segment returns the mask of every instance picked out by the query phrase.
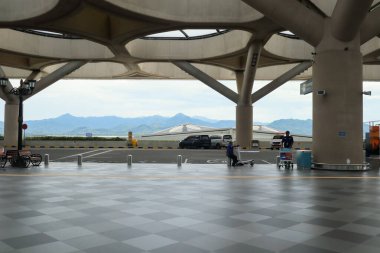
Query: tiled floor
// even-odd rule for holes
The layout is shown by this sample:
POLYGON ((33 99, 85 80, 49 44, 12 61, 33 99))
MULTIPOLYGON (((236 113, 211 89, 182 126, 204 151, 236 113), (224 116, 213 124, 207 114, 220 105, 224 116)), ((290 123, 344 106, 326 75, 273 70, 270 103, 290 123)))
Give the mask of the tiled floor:
POLYGON ((273 165, 256 165, 252 167, 229 168, 224 165, 198 165, 184 164, 181 169, 174 165, 136 164, 131 167, 121 164, 85 164, 81 167, 68 163, 53 163, 48 167, 21 169, 8 169, 0 172, 0 253, 52 252, 57 253, 75 252, 100 253, 135 252, 172 253, 213 252, 217 253, 236 252, 326 253, 332 252, 363 253, 380 252, 380 177, 378 169, 367 172, 327 172, 294 169, 290 171, 279 170, 273 165))

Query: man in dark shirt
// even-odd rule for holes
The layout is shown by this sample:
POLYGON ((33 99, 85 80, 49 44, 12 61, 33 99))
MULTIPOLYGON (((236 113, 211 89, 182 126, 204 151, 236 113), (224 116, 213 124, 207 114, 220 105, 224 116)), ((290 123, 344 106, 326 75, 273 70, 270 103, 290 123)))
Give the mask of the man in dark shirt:
POLYGON ((232 158, 232 166, 235 166, 238 160, 236 155, 234 153, 234 149, 233 149, 234 147, 232 142, 229 142, 228 146, 227 144, 226 152, 227 158, 228 156, 231 160, 232 158))
POLYGON ((288 131, 286 131, 286 135, 282 138, 282 147, 285 148, 292 148, 292 147, 294 140, 293 142, 293 137, 289 135, 291 133, 288 131))

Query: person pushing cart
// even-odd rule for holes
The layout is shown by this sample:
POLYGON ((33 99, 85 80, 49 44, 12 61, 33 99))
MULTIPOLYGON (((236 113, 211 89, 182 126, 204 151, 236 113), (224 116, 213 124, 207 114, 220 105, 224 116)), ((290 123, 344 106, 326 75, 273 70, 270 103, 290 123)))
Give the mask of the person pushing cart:
POLYGON ((280 153, 279 151, 280 161, 278 167, 285 166, 283 167, 288 168, 292 167, 293 169, 293 159, 292 148, 294 141, 292 136, 290 136, 290 132, 286 130, 285 135, 282 139, 280 153))

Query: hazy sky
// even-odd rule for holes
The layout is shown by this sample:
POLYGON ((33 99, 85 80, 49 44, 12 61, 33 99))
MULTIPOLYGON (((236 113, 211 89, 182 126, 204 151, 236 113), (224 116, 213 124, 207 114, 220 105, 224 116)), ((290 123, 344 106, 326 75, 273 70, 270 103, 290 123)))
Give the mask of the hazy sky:
MULTIPOLYGON (((78 116, 100 116, 113 115, 123 117, 134 117, 154 115, 172 116, 178 113, 183 113, 190 116, 201 116, 216 119, 235 119, 235 104, 199 81, 171 80, 61 80, 26 101, 24 109, 24 120, 52 118, 68 113, 78 116)), ((277 119, 285 118, 312 119, 312 107, 311 94, 305 95, 299 95, 299 82, 293 81, 286 84, 254 104, 253 117, 255 122, 270 122, 277 119)), ((366 82, 363 90, 371 90, 373 95, 364 97, 364 121, 375 120, 380 120, 380 83, 372 82, 366 82)), ((260 88, 270 81, 255 81, 254 91, 260 88)), ((223 81, 225 85, 236 91, 236 84, 232 81, 223 81)), ((0 118, 4 119, 4 110, 0 110, 0 118)), ((10 80, 14 85, 18 85, 18 80, 10 80)))

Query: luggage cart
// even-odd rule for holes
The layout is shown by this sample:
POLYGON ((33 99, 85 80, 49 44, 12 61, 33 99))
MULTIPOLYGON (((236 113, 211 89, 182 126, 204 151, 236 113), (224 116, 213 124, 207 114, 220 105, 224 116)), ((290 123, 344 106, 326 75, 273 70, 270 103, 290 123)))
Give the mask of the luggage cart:
POLYGON ((237 149, 237 157, 238 159, 237 166, 240 166, 248 164, 252 167, 254 166, 255 162, 255 160, 254 159, 242 160, 241 155, 241 153, 257 153, 260 151, 246 150, 241 150, 241 149, 239 146, 237 149))
POLYGON ((283 168, 288 169, 292 168, 293 170, 293 154, 291 149, 289 148, 281 148, 279 152, 279 159, 280 159, 278 164, 278 168, 285 167, 283 168))

